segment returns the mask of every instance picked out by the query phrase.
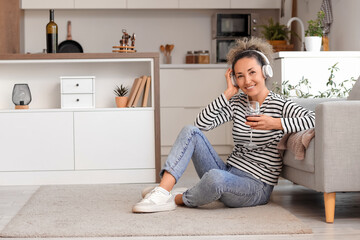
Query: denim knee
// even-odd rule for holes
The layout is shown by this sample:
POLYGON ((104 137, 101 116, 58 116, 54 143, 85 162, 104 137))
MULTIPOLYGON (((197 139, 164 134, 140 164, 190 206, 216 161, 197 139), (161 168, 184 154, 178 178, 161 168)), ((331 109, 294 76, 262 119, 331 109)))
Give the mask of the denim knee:
POLYGON ((185 134, 189 133, 192 134, 194 132, 198 131, 198 132, 200 131, 199 128, 195 127, 197 126, 191 125, 187 125, 185 126, 184 126, 180 132, 180 134, 185 134))
POLYGON ((206 185, 209 191, 219 193, 217 194, 222 194, 221 187, 223 187, 225 182, 225 179, 223 174, 224 172, 224 170, 218 169, 212 169, 205 173, 203 177, 204 179, 202 180, 206 181, 206 185))

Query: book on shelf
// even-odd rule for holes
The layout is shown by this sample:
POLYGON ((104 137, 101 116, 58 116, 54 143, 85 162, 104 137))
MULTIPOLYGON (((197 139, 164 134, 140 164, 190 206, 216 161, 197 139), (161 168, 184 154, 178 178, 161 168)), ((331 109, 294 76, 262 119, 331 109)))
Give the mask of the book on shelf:
POLYGON ((142 78, 136 78, 134 81, 131 89, 130 92, 128 99, 127 107, 131 107, 134 100, 136 96, 137 91, 140 85, 140 79, 142 78))
POLYGON ((139 87, 138 87, 136 95, 134 100, 131 106, 133 107, 137 107, 138 103, 140 98, 143 93, 147 78, 147 76, 142 76, 139 81, 140 81, 139 87))
POLYGON ((142 104, 142 107, 147 107, 148 100, 149 96, 149 94, 151 83, 151 77, 149 76, 147 76, 145 89, 144 92, 142 104))
POLYGON ((151 89, 151 77, 149 76, 142 76, 140 77, 135 79, 132 86, 128 99, 127 107, 138 107, 138 105, 142 107, 147 107, 150 89, 151 89), (141 96, 142 98, 142 102, 140 102, 141 96))

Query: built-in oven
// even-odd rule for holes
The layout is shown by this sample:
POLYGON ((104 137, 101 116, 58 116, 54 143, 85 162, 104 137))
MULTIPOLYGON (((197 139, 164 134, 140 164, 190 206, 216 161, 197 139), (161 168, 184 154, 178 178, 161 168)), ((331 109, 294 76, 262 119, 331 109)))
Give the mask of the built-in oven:
POLYGON ((218 63, 226 62, 226 56, 230 48, 233 47, 237 38, 246 37, 257 36, 259 35, 257 27, 259 14, 255 13, 217 13, 213 16, 212 23, 212 60, 218 63))

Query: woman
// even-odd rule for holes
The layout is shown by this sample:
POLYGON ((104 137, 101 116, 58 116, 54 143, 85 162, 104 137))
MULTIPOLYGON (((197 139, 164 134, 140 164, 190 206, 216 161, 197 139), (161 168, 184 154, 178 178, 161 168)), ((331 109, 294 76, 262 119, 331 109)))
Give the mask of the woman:
POLYGON ((256 38, 250 39, 238 40, 236 46, 228 53, 228 62, 232 67, 227 70, 225 75, 227 88, 221 95, 200 112, 195 122, 195 126, 187 126, 183 128, 171 150, 164 166, 160 173, 162 178, 159 186, 152 189, 144 190, 145 198, 133 206, 133 212, 154 212, 174 210, 177 205, 185 205, 189 207, 195 207, 219 200, 229 207, 245 207, 266 204, 269 200, 273 188, 277 183, 282 167, 282 161, 276 147, 283 135, 287 133, 300 131, 315 127, 314 113, 268 90, 265 84, 266 78, 271 77, 272 73, 268 58, 272 53, 272 47, 262 39, 256 38), (208 131, 228 121, 233 121, 233 138, 235 146, 226 163, 222 161, 204 135, 201 130, 208 131), (187 167, 191 158, 201 180, 193 187, 183 192, 172 189, 187 167), (259 116, 245 118, 245 112, 249 101, 258 101, 261 107, 259 116), (253 141, 257 147, 253 148, 246 147, 250 139, 250 127, 253 132, 253 141), (234 76, 237 86, 232 83, 232 75, 234 76), (240 88, 243 93, 237 94, 240 88))

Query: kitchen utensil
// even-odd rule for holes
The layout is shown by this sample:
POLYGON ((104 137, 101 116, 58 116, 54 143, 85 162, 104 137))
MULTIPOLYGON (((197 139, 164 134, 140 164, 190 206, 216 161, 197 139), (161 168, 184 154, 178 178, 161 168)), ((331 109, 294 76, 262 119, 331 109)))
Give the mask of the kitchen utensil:
POLYGON ((59 44, 58 48, 58 52, 61 53, 83 53, 83 49, 81 45, 77 42, 73 40, 72 41, 71 26, 71 21, 68 21, 67 26, 67 40, 64 41, 59 44))
POLYGON ((164 54, 165 54, 165 48, 162 44, 160 47, 160 51, 164 54))

